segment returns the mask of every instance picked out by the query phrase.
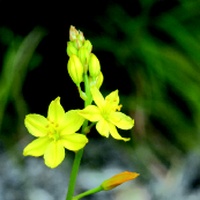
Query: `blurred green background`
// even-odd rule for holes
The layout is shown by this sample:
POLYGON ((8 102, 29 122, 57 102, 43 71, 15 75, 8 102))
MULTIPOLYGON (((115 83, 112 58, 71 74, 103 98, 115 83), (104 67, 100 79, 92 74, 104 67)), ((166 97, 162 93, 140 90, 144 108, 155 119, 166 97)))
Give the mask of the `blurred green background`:
MULTIPOLYGON (((20 150, 31 140, 26 131, 23 124, 24 116, 28 113, 33 112, 45 115, 49 102, 57 96, 61 96, 61 102, 66 110, 81 107, 82 103, 78 96, 76 89, 67 74, 66 66, 68 58, 65 52, 69 26, 72 25, 84 32, 85 37, 93 43, 93 51, 100 60, 105 80, 101 90, 105 94, 118 88, 122 105, 122 111, 132 116, 135 120, 135 125, 133 130, 129 132, 121 132, 122 135, 131 135, 132 141, 125 144, 117 141, 111 141, 115 148, 120 149, 122 156, 126 157, 135 170, 141 173, 138 184, 143 185, 150 183, 155 179, 166 181, 166 175, 173 177, 174 170, 187 163, 187 159, 191 154, 196 156, 196 162, 199 158, 200 148, 200 11, 200 0, 151 0, 91 2, 76 2, 49 3, 43 6, 39 1, 19 2, 6 1, 0 0, 0 151, 2 155, 7 151, 12 151, 23 164, 23 158, 20 151, 15 152, 16 145, 20 144, 20 150)), ((149 188, 147 197, 138 197, 138 199, 156 199, 156 189, 149 188)), ((194 189, 200 187, 200 175, 194 171, 195 180, 191 180, 194 189)), ((90 138, 100 142, 103 140, 96 134, 90 138)), ((166 199, 167 193, 163 192, 157 199, 166 199)), ((172 183, 168 181, 164 187, 165 189, 172 183)), ((196 165, 195 161, 191 165, 196 165)))

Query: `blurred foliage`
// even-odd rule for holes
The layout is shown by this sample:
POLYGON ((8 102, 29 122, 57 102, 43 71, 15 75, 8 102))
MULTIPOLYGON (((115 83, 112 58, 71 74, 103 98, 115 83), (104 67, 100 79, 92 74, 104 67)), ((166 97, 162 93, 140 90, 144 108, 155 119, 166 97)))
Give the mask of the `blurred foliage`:
POLYGON ((5 142, 5 146, 15 143, 19 139, 20 135, 20 130, 22 129, 24 117, 27 112, 27 105, 23 98, 22 89, 23 84, 29 68, 29 69, 37 66, 41 59, 40 55, 34 54, 36 48, 41 40, 45 36, 45 31, 41 28, 38 27, 34 29, 24 38, 20 36, 15 36, 13 32, 9 29, 1 26, 0 31, 0 41, 5 48, 6 52, 3 56, 0 78, 0 140, 5 142))
POLYGON ((156 162, 158 158, 167 164, 181 155, 188 152, 193 151, 199 152, 200 133, 200 39, 199 35, 200 31, 199 23, 200 15, 200 0, 184 0, 176 1, 172 5, 162 9, 164 1, 146 0, 141 0, 136 13, 132 13, 116 3, 107 9, 106 16, 98 18, 101 35, 91 39, 95 47, 100 56, 103 51, 103 56, 107 55, 106 59, 110 64, 103 63, 103 74, 108 68, 112 73, 112 79, 113 85, 117 83, 121 89, 122 93, 129 88, 128 93, 126 91, 122 99, 125 108, 128 109, 135 119, 135 127, 133 131, 133 144, 139 152, 139 156, 146 166, 152 162, 156 162), (121 75, 126 74, 125 78, 121 75))

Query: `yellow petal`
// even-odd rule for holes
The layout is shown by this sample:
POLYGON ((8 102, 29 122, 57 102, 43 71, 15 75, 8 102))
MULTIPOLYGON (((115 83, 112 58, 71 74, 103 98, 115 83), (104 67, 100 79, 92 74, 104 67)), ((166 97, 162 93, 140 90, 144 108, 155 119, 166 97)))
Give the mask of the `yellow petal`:
POLYGON ((76 133, 77 134, 74 134, 68 135, 61 139, 61 142, 64 147, 69 150, 73 151, 77 151, 81 149, 87 144, 88 140, 86 136, 85 135, 76 133))
POLYGON ((24 150, 23 151, 23 155, 26 156, 33 156, 37 157, 43 155, 46 149, 50 142, 50 140, 46 137, 42 137, 44 138, 39 138, 35 140, 34 140, 26 146, 24 150))
POLYGON ((94 86, 92 87, 91 88, 91 93, 94 101, 96 105, 100 108, 101 108, 105 105, 105 101, 103 96, 98 89, 94 86))
POLYGON ((88 106, 82 110, 81 109, 78 113, 86 119, 92 122, 95 122, 101 119, 101 116, 100 111, 98 107, 93 105, 90 105, 88 106))
POLYGON ((107 138, 109 137, 109 126, 107 121, 102 118, 98 123, 97 121, 96 128, 100 135, 101 135, 107 138))
POLYGON ((50 103, 48 110, 48 114, 47 116, 48 120, 57 124, 61 123, 65 114, 65 112, 63 108, 60 103, 60 97, 58 97, 50 103))
POLYGON ((27 129, 28 129, 29 133, 36 137, 42 137, 46 135, 47 133, 47 128, 46 128, 48 124, 48 120, 44 117, 42 115, 36 114, 28 114, 27 116, 26 114, 25 120, 24 122, 27 129))
POLYGON ((64 159, 65 155, 65 150, 61 143, 59 142, 61 141, 52 141, 49 145, 44 154, 44 157, 45 163, 48 167, 53 168, 57 167, 64 159))
POLYGON ((80 115, 78 114, 78 110, 71 110, 67 112, 66 112, 63 120, 59 127, 60 135, 68 135, 74 133, 79 130, 83 123, 85 119, 80 115))
POLYGON ((116 126, 121 129, 126 130, 131 129, 134 125, 134 120, 130 117, 124 114, 125 113, 117 112, 111 112, 109 116, 109 121, 110 121, 116 126))
POLYGON ((105 99, 106 103, 112 104, 116 106, 118 106, 119 102, 119 99, 118 90, 116 90, 112 92, 108 95, 107 95, 105 99))
POLYGON ((110 190, 118 186, 123 183, 134 179, 138 177, 141 174, 139 174, 135 172, 123 171, 125 172, 122 172, 118 174, 117 174, 110 178, 104 181, 101 185, 104 190, 110 190))
POLYGON ((131 139, 129 138, 125 138, 120 136, 115 126, 114 125, 109 123, 109 129, 110 133, 114 139, 128 141, 131 139))

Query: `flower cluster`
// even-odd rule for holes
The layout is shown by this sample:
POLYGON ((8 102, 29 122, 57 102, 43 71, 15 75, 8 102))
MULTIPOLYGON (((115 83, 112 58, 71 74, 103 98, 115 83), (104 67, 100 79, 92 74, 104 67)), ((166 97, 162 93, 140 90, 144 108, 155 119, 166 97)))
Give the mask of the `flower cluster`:
POLYGON ((44 155, 45 164, 49 167, 54 168, 58 166, 63 160, 65 156, 65 149, 66 149, 76 152, 83 148, 87 144, 88 140, 84 132, 78 133, 80 128, 81 128, 86 120, 96 124, 96 129, 99 134, 107 138, 111 135, 114 139, 126 141, 130 140, 130 138, 121 137, 118 132, 117 128, 125 130, 131 129, 134 125, 134 120, 130 117, 120 112, 122 105, 119 104, 119 99, 118 90, 113 91, 104 98, 100 91, 100 88, 103 82, 103 74, 101 70, 100 62, 94 53, 92 53, 92 45, 90 41, 85 39, 82 32, 75 29, 72 25, 70 28, 70 41, 68 42, 66 51, 69 57, 67 68, 70 77, 77 87, 81 98, 85 101, 85 106, 83 109, 71 110, 66 113, 60 102, 60 97, 58 97, 50 103, 48 110, 47 117, 42 116, 38 114, 28 114, 25 118, 25 125, 29 132, 29 133, 38 138, 25 147, 23 154, 26 156, 34 156, 36 157, 44 155), (84 89, 83 91, 81 85, 82 81, 84 85, 84 89))
POLYGON ((92 53, 92 45, 90 41, 89 40, 85 40, 84 36, 82 32, 75 29, 75 27, 71 26, 70 29, 70 40, 67 44, 67 50, 66 50, 69 57, 68 65, 67 66, 68 72, 71 78, 76 85, 80 88, 80 83, 85 81, 84 79, 84 75, 88 75, 89 79, 90 85, 96 85, 99 89, 102 84, 103 80, 103 75, 101 72, 100 62, 94 53, 92 53))
POLYGON ((80 95, 86 101, 90 97, 89 102, 94 101, 96 105, 87 105, 84 109, 79 111, 79 114, 88 120, 92 122, 96 122, 96 128, 99 134, 107 138, 108 138, 110 133, 113 138, 120 140, 128 141, 131 138, 124 138, 120 136, 116 128, 117 127, 122 129, 127 130, 132 128, 134 124, 134 120, 130 117, 120 112, 121 106, 119 104, 119 100, 118 89, 112 92, 104 98, 99 89, 103 81, 103 74, 101 71, 100 63, 98 59, 92 51, 92 46, 89 40, 85 40, 82 32, 76 30, 72 25, 70 28, 70 40, 67 47, 67 53, 69 57, 68 66, 68 72, 71 78, 79 89, 80 95), (87 84, 87 80, 89 80, 89 91, 87 95, 81 90, 80 83, 84 80, 87 84))

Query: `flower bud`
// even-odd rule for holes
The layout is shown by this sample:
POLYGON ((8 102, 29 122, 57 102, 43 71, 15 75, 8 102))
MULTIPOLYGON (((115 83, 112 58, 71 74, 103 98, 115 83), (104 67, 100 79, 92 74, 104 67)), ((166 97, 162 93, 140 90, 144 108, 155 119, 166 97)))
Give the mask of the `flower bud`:
POLYGON ((77 55, 77 51, 78 51, 73 42, 69 41, 71 42, 67 42, 67 50, 66 48, 67 54, 69 57, 73 54, 77 55))
POLYGON ((89 72, 91 77, 95 78, 99 75, 100 71, 100 63, 97 57, 92 53, 90 55, 88 64, 89 68, 89 72))
POLYGON ((88 51, 90 54, 92 50, 92 45, 90 41, 89 40, 85 40, 84 44, 83 45, 88 51))
MULTIPOLYGON (((83 46, 79 49, 78 54, 78 56, 80 59, 83 65, 83 66, 87 66, 89 55, 90 54, 87 49, 83 46)), ((84 70, 87 71, 87 69, 84 70)))
POLYGON ((138 177, 139 175, 140 174, 133 172, 125 171, 121 173, 115 175, 109 179, 105 180, 101 185, 104 190, 110 190, 125 182, 132 180, 138 177))
POLYGON ((75 84, 78 85, 83 81, 83 66, 79 58, 74 54, 70 56, 67 67, 68 71, 69 74, 75 84))
POLYGON ((100 70, 99 76, 98 74, 98 77, 96 77, 96 85, 98 89, 100 88, 103 82, 104 76, 103 78, 103 74, 100 70))
POLYGON ((83 33, 81 31, 77 30, 76 29, 74 26, 70 26, 69 34, 69 38, 71 42, 72 41, 74 42, 75 40, 75 44, 76 48, 80 49, 79 48, 84 44, 85 39, 83 33))
POLYGON ((70 28, 69 33, 69 37, 70 41, 73 41, 77 38, 78 32, 75 27, 71 25, 70 28))
POLYGON ((83 32, 79 31, 78 30, 78 34, 77 39, 83 44, 85 40, 85 38, 83 34, 83 32))
POLYGON ((95 78, 89 77, 89 79, 90 87, 95 86, 96 86, 99 90, 103 82, 104 77, 103 76, 102 72, 100 71, 99 75, 95 78))

